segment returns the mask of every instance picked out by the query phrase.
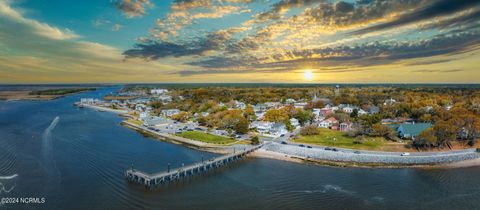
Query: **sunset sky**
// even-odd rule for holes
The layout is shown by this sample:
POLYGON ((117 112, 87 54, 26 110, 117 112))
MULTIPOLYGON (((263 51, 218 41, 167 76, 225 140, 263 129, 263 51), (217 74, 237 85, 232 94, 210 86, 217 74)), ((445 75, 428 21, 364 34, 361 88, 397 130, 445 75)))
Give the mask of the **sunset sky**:
POLYGON ((179 82, 243 82, 388 83, 480 83, 480 0, 252 0, 26 0, 0 0, 0 83, 70 83, 179 82))

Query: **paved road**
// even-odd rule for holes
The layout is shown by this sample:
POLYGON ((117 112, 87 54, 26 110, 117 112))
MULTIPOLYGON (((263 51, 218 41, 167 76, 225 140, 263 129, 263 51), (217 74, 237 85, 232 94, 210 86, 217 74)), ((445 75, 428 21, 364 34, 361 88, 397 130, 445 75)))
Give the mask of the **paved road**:
POLYGON ((480 153, 473 149, 460 150, 456 151, 419 153, 418 152, 412 153, 408 156, 401 156, 399 152, 386 152, 366 151, 362 151, 358 154, 353 153, 356 150, 344 149, 339 149, 339 151, 335 151, 325 150, 324 148, 320 147, 313 148, 301 147, 297 145, 289 144, 286 145, 274 142, 270 142, 262 148, 268 151, 278 152, 284 154, 306 158, 311 158, 321 160, 344 162, 378 163, 393 164, 426 164, 445 163, 480 158, 480 153))

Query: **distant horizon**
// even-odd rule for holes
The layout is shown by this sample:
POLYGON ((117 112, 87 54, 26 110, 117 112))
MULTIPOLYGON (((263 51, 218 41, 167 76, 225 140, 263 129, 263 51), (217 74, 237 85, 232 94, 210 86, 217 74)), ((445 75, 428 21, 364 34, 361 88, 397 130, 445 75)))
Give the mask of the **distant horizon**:
POLYGON ((81 4, 73 4, 60 0, 38 1, 28 0, 22 1, 0 0, 0 84, 87 84, 109 83, 113 84, 136 83, 200 83, 218 82, 227 83, 298 83, 335 84, 339 81, 348 84, 403 84, 480 84, 480 70, 477 65, 480 58, 480 0, 439 0, 435 1, 413 0, 367 0, 274 0, 268 1, 250 0, 136 0, 85 1, 81 4))

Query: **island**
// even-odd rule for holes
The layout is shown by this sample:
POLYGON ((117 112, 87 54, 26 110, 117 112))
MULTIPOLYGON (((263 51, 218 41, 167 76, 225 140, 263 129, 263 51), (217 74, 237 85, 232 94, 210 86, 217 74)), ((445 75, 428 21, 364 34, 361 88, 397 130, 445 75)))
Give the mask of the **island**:
POLYGON ((66 95, 95 90, 97 88, 85 87, 78 88, 74 87, 70 87, 66 88, 61 87, 55 88, 46 88, 42 86, 29 86, 29 87, 18 89, 0 90, 0 100, 50 100, 65 96, 66 95))

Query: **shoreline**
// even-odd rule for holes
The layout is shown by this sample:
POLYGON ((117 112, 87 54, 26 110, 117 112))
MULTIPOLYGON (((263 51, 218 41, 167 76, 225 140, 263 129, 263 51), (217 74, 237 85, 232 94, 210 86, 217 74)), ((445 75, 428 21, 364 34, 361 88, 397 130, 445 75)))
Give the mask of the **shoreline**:
MULTIPOLYGON (((323 159, 298 156, 280 152, 267 150, 263 148, 261 148, 248 155, 257 158, 264 158, 297 163, 302 164, 311 164, 334 167, 346 167, 369 168, 410 168, 433 169, 448 169, 470 167, 480 166, 480 158, 470 159, 450 162, 428 163, 424 164, 410 163, 412 164, 400 163, 366 162, 350 161, 335 161, 323 159)), ((229 147, 234 145, 225 146, 227 145, 215 145, 184 138, 149 130, 129 122, 123 121, 121 125, 134 130, 144 135, 153 139, 184 146, 191 149, 219 154, 226 154, 230 151, 229 147)), ((105 108, 103 110, 118 114, 125 114, 126 111, 116 110, 105 108)), ((97 109, 100 107, 92 106, 85 107, 90 108, 97 109)))
POLYGON ((330 167, 340 167, 345 168, 349 167, 360 168, 369 168, 373 169, 377 168, 381 168, 385 169, 390 168, 394 169, 407 168, 430 169, 452 169, 461 168, 476 167, 480 166, 480 158, 467 160, 448 163, 430 164, 412 164, 414 165, 400 164, 364 163, 359 162, 333 161, 316 159, 290 155, 283 153, 265 150, 266 149, 261 148, 248 155, 255 158, 273 159, 274 160, 284 161, 301 164, 310 164, 323 166, 330 167))

